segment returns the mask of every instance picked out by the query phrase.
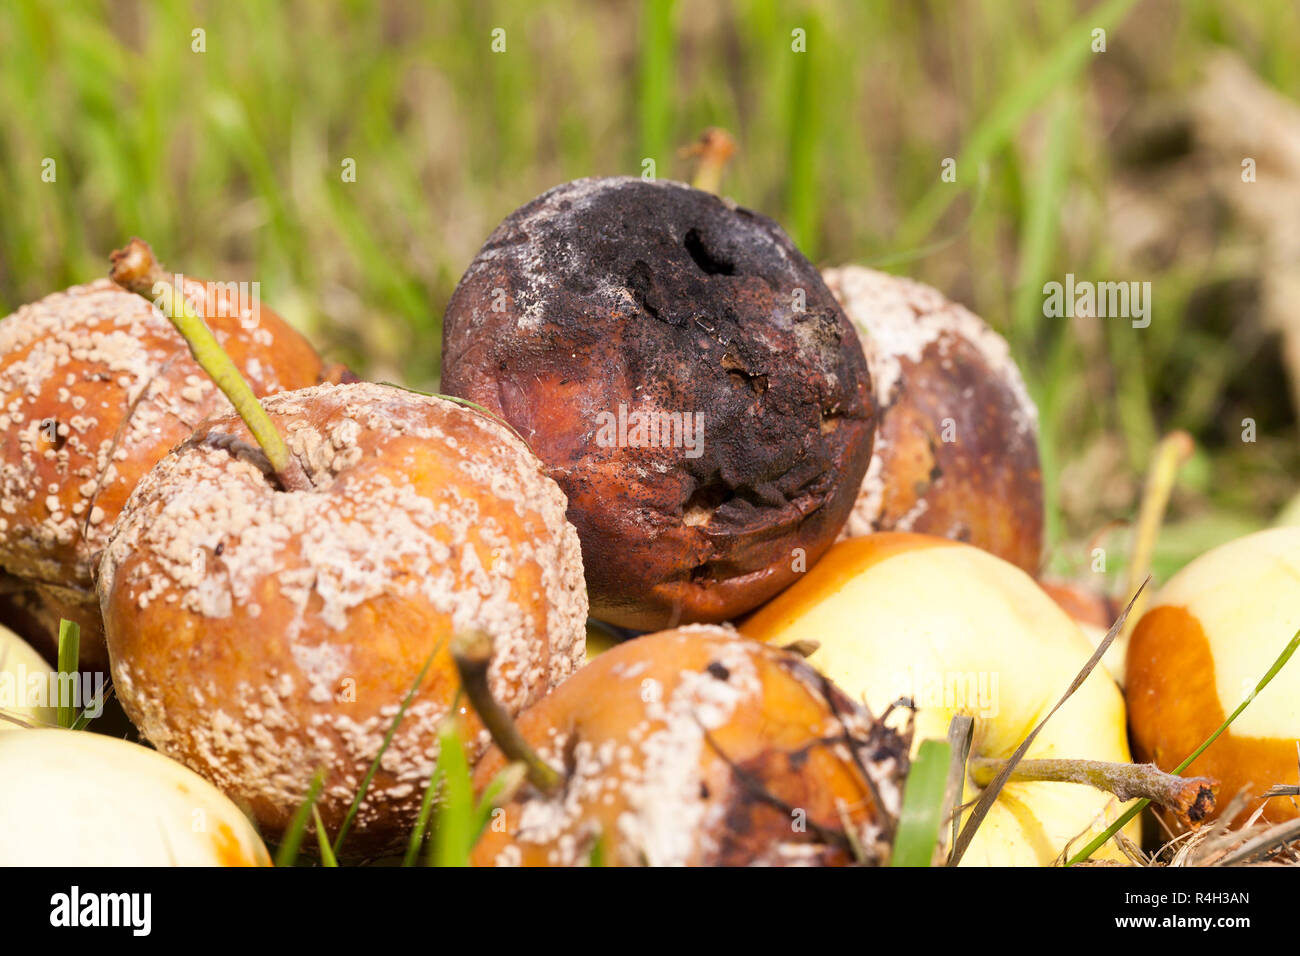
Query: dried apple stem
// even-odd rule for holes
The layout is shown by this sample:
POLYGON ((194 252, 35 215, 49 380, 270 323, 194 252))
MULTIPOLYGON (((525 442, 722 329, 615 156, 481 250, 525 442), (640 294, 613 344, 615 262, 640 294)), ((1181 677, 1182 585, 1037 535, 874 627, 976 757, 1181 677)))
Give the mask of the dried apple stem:
POLYGON ((196 362, 209 376, 231 403, 265 454, 281 486, 287 490, 310 489, 310 482, 301 467, 289 453, 284 441, 248 384, 182 290, 178 288, 156 259, 150 246, 140 238, 133 238, 127 246, 113 253, 110 278, 121 287, 146 299, 158 306, 185 340, 196 362))
POLYGON ((543 793, 554 793, 563 783, 563 777, 536 753, 523 737, 511 715, 504 709, 491 693, 488 676, 493 650, 493 639, 484 631, 475 631, 453 638, 452 653, 466 696, 498 747, 509 760, 521 763, 527 768, 527 778, 531 784, 543 793))
POLYGON ((727 163, 736 150, 736 145, 733 138, 726 130, 714 127, 707 129, 696 143, 684 148, 681 152, 685 157, 698 157, 698 166, 691 184, 694 188, 716 194, 720 186, 722 175, 727 163))
MULTIPOLYGON (((1019 762, 1012 771, 1010 780, 1080 783, 1111 793, 1121 800, 1146 799, 1172 811, 1183 825, 1193 829, 1213 813, 1218 782, 1207 777, 1186 778, 1163 772, 1153 765, 1065 759, 1027 759, 1019 762)), ((983 787, 991 782, 1006 762, 989 758, 972 758, 969 762, 969 771, 975 783, 983 787)))
MULTIPOLYGON (((1178 430, 1164 437, 1156 448, 1144 488, 1133 543, 1127 578, 1127 594, 1133 594, 1149 575, 1155 545, 1178 472, 1195 451, 1194 441, 1187 432, 1178 430)), ((1142 616, 1148 598, 1145 593, 1139 596, 1118 640, 1123 645, 1142 616)))

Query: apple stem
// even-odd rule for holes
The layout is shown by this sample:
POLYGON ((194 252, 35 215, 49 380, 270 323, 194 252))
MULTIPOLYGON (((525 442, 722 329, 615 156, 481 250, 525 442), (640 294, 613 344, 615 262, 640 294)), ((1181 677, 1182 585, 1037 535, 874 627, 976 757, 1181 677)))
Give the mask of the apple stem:
POLYGON ((265 454, 278 481, 285 490, 304 490, 313 487, 300 464, 290 454, 284 441, 248 384, 182 289, 178 288, 157 260, 149 244, 138 238, 133 238, 128 245, 112 254, 110 278, 121 287, 148 300, 163 312, 186 342, 196 362, 229 400, 265 454))
MULTIPOLYGON (((1155 546, 1178 472, 1195 451, 1194 439, 1185 431, 1177 430, 1165 436, 1157 446, 1150 465, 1140 505, 1127 576, 1127 592, 1132 595, 1148 577, 1155 546)), ((1144 592, 1138 599, 1117 641, 1124 645, 1141 617, 1148 599, 1144 592)))
POLYGON ((736 151, 735 140, 726 130, 716 127, 707 128, 697 142, 680 150, 681 156, 698 158, 698 166, 691 185, 697 189, 716 194, 719 189, 723 172, 727 163, 736 151))
MULTIPOLYGON (((1019 762, 1012 771, 1010 780, 1057 782, 1085 784, 1113 794, 1122 801, 1146 799, 1170 810, 1185 827, 1194 828, 1213 814, 1218 781, 1207 777, 1186 778, 1163 772, 1152 764, 1135 764, 1073 759, 1026 759, 1019 762)), ((968 762, 971 779, 979 786, 989 785, 1007 761, 989 758, 973 758, 968 762)))
POLYGON ((476 630, 454 637, 451 650, 464 691, 475 711, 497 746, 508 759, 523 764, 526 768, 527 778, 534 787, 545 794, 553 794, 563 785, 563 776, 544 761, 526 741, 514 720, 495 698, 490 690, 488 675, 493 653, 493 638, 484 631, 476 630))

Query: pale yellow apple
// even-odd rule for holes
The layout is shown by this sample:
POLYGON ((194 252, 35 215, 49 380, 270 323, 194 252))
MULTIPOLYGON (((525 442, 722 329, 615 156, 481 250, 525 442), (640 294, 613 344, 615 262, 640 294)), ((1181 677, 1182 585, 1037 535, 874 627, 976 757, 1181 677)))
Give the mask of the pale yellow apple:
MULTIPOLYGON (((742 633, 775 644, 814 640, 820 645, 809 661, 878 714, 901 696, 916 702, 916 747, 926 738, 944 738, 951 718, 961 712, 974 718, 972 757, 1006 759, 1063 694, 1094 649, 1073 622, 1021 569, 974 547, 929 536, 887 532, 839 543, 793 586, 741 624, 742 633)), ((963 865, 1049 865, 1072 843, 1075 850, 1114 821, 1125 806, 1111 795, 1084 785, 1052 782, 1012 782, 1004 788, 963 859, 963 865)), ((1047 724, 1027 753, 1027 758, 1070 758, 1128 762, 1124 701, 1114 681, 1099 667, 1047 724)), ((1123 858, 1112 841, 1094 857, 1123 858)), ((980 790, 968 780, 964 799, 975 800, 980 790)))
MULTIPOLYGON (((1138 755, 1170 770, 1194 751, 1251 692, 1300 628, 1300 527, 1281 527, 1248 535, 1205 553, 1183 568, 1162 588, 1135 629, 1128 651, 1127 676, 1133 738, 1138 755)), ((1297 742, 1300 738, 1300 660, 1292 659, 1213 745, 1189 767, 1187 773, 1213 776, 1221 780, 1220 806, 1245 787, 1257 795, 1274 784, 1297 784, 1297 742)), ((1270 799, 1263 818, 1272 822, 1300 816, 1295 798, 1270 799)), ((1253 803, 1242 812, 1245 817, 1259 804, 1253 803)))
MULTIPOLYGON (((1122 639, 1122 635, 1118 635, 1102 657, 1101 665, 1122 688, 1125 676, 1125 666, 1127 642, 1122 639)), ((1075 621, 1076 624, 1094 650, 1101 645, 1109 632, 1109 628, 1103 628, 1087 622, 1075 621)))
POLYGON ((240 810, 213 786, 182 765, 138 744, 84 731, 35 728, 0 735, 0 845, 0 866, 234 866, 271 864, 265 845, 240 810))
POLYGON ((589 621, 586 627, 586 639, 585 662, 589 663, 598 656, 621 643, 617 637, 607 628, 589 621))
POLYGON ((0 624, 0 732, 35 726, 55 726, 57 722, 57 706, 34 706, 35 701, 31 691, 33 681, 42 681, 49 688, 48 674, 54 670, 27 642, 6 627, 0 624))
MULTIPOLYGON (((1112 625, 1120 612, 1112 601, 1103 594, 1077 584, 1039 579, 1038 584, 1073 620, 1095 650, 1106 637, 1112 625)), ((1113 640, 1103 656, 1101 664, 1122 689, 1124 685, 1127 641, 1122 632, 1113 640)))

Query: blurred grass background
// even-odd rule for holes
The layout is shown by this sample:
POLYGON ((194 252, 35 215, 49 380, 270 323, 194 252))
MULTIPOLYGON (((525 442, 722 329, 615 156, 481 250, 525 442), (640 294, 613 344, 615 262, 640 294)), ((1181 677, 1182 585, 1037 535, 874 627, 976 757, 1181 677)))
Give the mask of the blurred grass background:
POLYGON ((1291 0, 1105 0, 1094 2, 1009 0, 644 2, 438 3, 5 0, 0 12, 0 312, 105 271, 107 253, 135 233, 149 239, 169 267, 209 278, 259 280, 263 299, 364 376, 436 388, 441 313, 460 274, 498 220, 543 189, 580 175, 640 174, 651 157, 661 178, 690 178, 690 164, 676 152, 711 124, 728 128, 740 143, 722 191, 782 222, 809 257, 824 265, 855 261, 915 276, 970 306, 1010 338, 1041 411, 1053 571, 1085 572, 1092 542, 1107 546, 1112 578, 1123 570, 1124 533, 1110 524, 1131 519, 1153 443, 1173 426, 1191 430, 1201 450, 1183 475, 1156 562, 1162 575, 1217 541, 1268 523, 1294 494, 1300 455, 1286 363, 1259 306, 1266 237, 1199 186, 1195 138, 1179 126, 1213 56, 1232 50, 1265 85, 1293 99, 1300 93, 1300 7, 1291 0), (1134 331, 1125 320, 1045 319, 1041 286, 1070 272, 1082 279, 1151 281, 1155 301, 1151 328, 1134 331), (1241 441, 1241 418, 1258 421, 1258 441, 1241 441), (943 159, 956 159, 957 182, 939 180, 943 159), (1106 29, 1106 52, 1092 52, 1092 30, 1106 29), (504 29, 505 52, 492 51, 494 29, 504 29), (56 181, 42 181, 45 159, 55 160, 56 181), (342 178, 345 160, 355 160, 355 183, 342 178), (794 53, 795 30, 802 30, 807 53, 794 53))

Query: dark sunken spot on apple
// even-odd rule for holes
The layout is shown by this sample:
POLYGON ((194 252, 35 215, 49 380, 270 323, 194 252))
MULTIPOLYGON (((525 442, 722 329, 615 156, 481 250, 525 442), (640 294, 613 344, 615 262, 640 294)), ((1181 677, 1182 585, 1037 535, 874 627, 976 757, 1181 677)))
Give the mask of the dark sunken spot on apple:
POLYGON ((809 853, 802 861, 816 865, 843 865, 853 862, 853 848, 843 829, 843 819, 815 819, 806 809, 818 804, 817 788, 823 785, 817 772, 807 772, 814 751, 827 748, 838 752, 855 751, 855 762, 861 769, 864 759, 879 766, 892 763, 899 780, 905 779, 909 750, 908 741, 895 730, 873 720, 866 735, 849 729, 859 711, 851 699, 802 660, 784 656, 779 665, 801 681, 813 695, 823 697, 834 714, 841 715, 841 733, 791 750, 771 747, 732 765, 732 781, 727 793, 723 824, 717 832, 718 846, 707 865, 736 866, 749 864, 774 844, 805 844, 809 853), (797 812, 807 814, 800 829, 794 826, 797 812))

